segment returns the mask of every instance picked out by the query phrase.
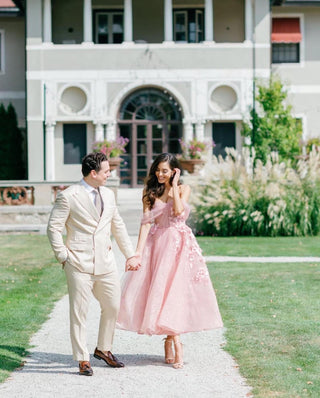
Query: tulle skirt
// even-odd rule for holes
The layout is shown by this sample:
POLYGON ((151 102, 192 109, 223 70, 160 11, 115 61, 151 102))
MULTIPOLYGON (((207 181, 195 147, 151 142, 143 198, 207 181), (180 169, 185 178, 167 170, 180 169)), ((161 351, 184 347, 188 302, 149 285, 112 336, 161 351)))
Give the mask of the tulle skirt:
POLYGON ((191 230, 184 222, 178 225, 165 228, 154 225, 150 230, 142 257, 142 263, 139 270, 127 272, 122 281, 122 291, 120 311, 117 324, 118 328, 137 332, 141 334, 156 335, 171 335, 219 328, 223 325, 216 298, 201 250, 191 230))

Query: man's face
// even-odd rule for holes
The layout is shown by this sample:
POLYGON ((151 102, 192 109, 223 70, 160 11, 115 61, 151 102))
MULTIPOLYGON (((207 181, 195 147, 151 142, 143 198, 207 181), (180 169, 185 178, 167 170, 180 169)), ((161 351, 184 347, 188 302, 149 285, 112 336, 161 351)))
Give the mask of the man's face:
POLYGON ((98 172, 92 171, 92 176, 94 179, 96 187, 103 186, 105 185, 108 178, 111 175, 110 170, 109 162, 108 161, 105 161, 101 162, 101 167, 99 171, 98 172))

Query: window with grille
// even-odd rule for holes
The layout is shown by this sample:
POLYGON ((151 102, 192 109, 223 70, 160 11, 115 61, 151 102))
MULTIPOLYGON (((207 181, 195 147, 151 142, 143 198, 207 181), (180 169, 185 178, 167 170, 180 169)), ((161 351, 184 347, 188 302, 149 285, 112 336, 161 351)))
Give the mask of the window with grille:
POLYGON ((123 42, 124 38, 123 13, 123 11, 97 11, 95 14, 95 43, 100 44, 118 44, 123 42))
POLYGON ((271 36, 272 46, 272 63, 300 63, 300 45, 302 37, 300 26, 300 18, 296 17, 274 17, 272 20, 272 32, 271 36))
POLYGON ((174 41, 179 42, 198 43, 204 40, 204 9, 178 9, 173 11, 174 19, 174 41))
POLYGON ((300 47, 299 43, 273 43, 272 46, 272 63, 299 63, 300 59, 300 47))

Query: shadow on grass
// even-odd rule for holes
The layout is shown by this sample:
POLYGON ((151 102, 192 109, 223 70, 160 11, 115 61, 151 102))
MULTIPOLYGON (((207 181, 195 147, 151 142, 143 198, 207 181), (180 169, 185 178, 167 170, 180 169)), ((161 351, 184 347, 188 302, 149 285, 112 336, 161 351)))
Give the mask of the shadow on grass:
POLYGON ((6 371, 11 371, 24 365, 23 358, 27 356, 28 355, 28 351, 26 351, 23 347, 17 346, 4 345, 0 345, 0 369, 6 371))
POLYGON ((77 372, 71 372, 66 369, 72 367, 75 363, 72 359, 71 355, 60 354, 44 352, 29 352, 20 347, 4 345, 0 345, 0 370, 11 372, 14 370, 19 370, 23 368, 23 371, 29 373, 54 373, 63 374, 61 373, 71 374, 77 372))

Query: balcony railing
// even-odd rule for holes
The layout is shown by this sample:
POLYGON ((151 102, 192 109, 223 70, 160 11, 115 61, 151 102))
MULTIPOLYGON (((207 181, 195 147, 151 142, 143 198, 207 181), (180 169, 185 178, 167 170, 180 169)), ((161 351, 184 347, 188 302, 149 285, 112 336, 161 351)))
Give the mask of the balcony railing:
POLYGON ((9 205, 13 206, 18 205, 34 205, 34 187, 30 186, 10 186, 8 187, 0 187, 0 205, 9 205))

